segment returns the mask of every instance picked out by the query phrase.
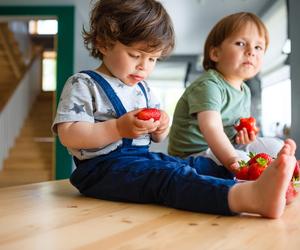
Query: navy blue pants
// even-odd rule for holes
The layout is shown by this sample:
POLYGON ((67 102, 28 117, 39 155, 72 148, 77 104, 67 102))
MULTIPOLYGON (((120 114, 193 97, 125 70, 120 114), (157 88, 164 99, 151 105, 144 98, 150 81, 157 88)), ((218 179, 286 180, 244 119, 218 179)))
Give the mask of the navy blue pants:
POLYGON ((87 160, 81 161, 75 158, 76 168, 71 176, 70 181, 82 194, 86 196, 108 200, 141 203, 151 203, 162 204, 170 207, 192 211, 225 215, 233 215, 228 206, 228 193, 230 188, 236 183, 233 179, 233 175, 224 167, 216 165, 212 160, 202 157, 191 157, 185 160, 176 157, 172 157, 161 153, 148 152, 148 147, 133 147, 128 148, 120 148, 104 156, 100 156, 87 160))

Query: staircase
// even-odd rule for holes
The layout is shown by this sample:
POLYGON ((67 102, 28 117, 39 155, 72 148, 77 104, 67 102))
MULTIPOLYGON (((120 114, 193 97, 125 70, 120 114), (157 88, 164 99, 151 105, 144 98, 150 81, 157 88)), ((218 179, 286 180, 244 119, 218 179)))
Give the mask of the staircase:
POLYGON ((26 67, 21 53, 18 44, 14 38, 14 34, 10 31, 7 23, 0 23, 0 69, 1 74, 0 83, 0 112, 4 106, 7 102, 14 91, 16 87, 24 72, 25 67, 26 67))
POLYGON ((53 109, 54 92, 41 92, 33 106, 16 141, 15 146, 11 149, 8 157, 4 162, 3 168, 0 172, 0 187, 12 186, 51 180, 53 175, 52 171, 53 159, 53 144, 54 138, 52 137, 51 128, 53 109))

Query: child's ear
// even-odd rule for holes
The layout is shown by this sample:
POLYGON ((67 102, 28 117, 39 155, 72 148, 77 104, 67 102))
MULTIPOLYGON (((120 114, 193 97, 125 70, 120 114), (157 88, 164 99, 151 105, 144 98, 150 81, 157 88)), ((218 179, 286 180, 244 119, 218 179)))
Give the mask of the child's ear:
POLYGON ((98 46, 98 50, 100 51, 102 55, 105 55, 107 51, 107 48, 102 46, 98 46))
POLYGON ((219 52, 218 47, 213 47, 212 49, 211 47, 209 54, 210 60, 212 60, 214 62, 218 62, 219 58, 219 52))
POLYGON ((107 51, 107 45, 106 47, 102 40, 98 39, 97 40, 97 45, 96 45, 98 50, 101 54, 105 55, 107 51))

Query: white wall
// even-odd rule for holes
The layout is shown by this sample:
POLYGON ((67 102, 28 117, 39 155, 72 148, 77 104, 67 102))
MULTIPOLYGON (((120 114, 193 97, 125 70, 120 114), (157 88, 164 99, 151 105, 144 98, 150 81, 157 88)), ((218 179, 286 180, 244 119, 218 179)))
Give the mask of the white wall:
POLYGON ((292 52, 290 56, 291 71, 291 75, 292 103, 292 116, 291 137, 298 143, 296 154, 298 160, 300 157, 300 117, 299 106, 300 86, 299 81, 300 83, 300 72, 299 68, 300 62, 300 50, 299 46, 300 42, 299 23, 300 2, 295 0, 290 2, 289 6, 290 20, 289 18, 290 26, 290 36, 292 43, 292 52))
MULTIPOLYGON (((270 0, 250 0, 252 1, 236 0, 225 1, 223 0, 190 0, 186 1, 180 0, 161 0, 173 20, 176 36, 176 46, 173 54, 188 54, 193 55, 201 53, 205 39, 209 31, 216 22, 222 17, 231 13, 239 11, 250 11, 256 13, 260 13, 264 9, 266 4, 270 3, 270 0)), ((90 8, 91 10, 90 0, 5 0, 1 0, 0 5, 19 5, 17 6, 28 5, 40 6, 47 5, 70 5, 75 6, 75 38, 74 59, 75 57, 74 68, 75 72, 85 69, 97 66, 98 62, 90 57, 83 44, 81 33, 83 24, 88 27, 90 8)))
POLYGON ((25 6, 23 5, 29 6, 33 5, 34 6, 43 6, 45 5, 50 6, 54 5, 55 6, 62 6, 68 5, 75 6, 75 26, 74 37, 75 41, 74 46, 74 71, 76 72, 85 69, 91 68, 97 66, 97 61, 88 56, 88 52, 85 48, 83 44, 83 40, 81 34, 83 24, 87 27, 89 18, 89 12, 91 7, 88 0, 29 0, 1 0, 0 5, 19 6, 25 6))
POLYGON ((282 53, 282 49, 288 37, 288 16, 287 9, 286 0, 277 0, 272 6, 265 14, 262 18, 269 31, 270 41, 269 47, 266 53, 264 60, 265 62, 262 69, 263 74, 266 74, 272 71, 281 67, 284 63, 288 56, 282 53))

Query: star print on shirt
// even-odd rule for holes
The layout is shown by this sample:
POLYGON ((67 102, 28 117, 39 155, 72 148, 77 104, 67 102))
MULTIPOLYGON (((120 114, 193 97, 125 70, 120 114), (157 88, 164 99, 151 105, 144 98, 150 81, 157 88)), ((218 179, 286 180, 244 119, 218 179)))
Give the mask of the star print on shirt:
POLYGON ((114 110, 110 108, 107 109, 107 114, 111 116, 116 116, 116 114, 114 110))
POLYGON ((92 87, 94 86, 94 82, 89 78, 87 78, 85 79, 88 85, 92 87))
POLYGON ((150 88, 146 82, 143 82, 146 89, 149 94, 150 92, 150 88))
POLYGON ((74 84, 79 82, 79 79, 83 79, 81 77, 75 76, 70 80, 72 80, 71 83, 73 86, 74 84))
POLYGON ((141 91, 137 90, 136 93, 137 96, 142 96, 143 94, 141 91))
POLYGON ((117 87, 120 88, 124 88, 124 84, 122 83, 117 83, 117 87))
POLYGON ((75 103, 73 103, 74 107, 69 110, 72 110, 76 112, 76 114, 83 112, 85 112, 84 109, 84 105, 79 105, 75 103))

